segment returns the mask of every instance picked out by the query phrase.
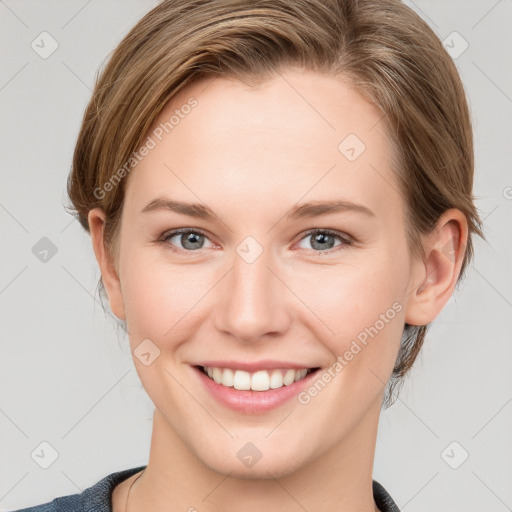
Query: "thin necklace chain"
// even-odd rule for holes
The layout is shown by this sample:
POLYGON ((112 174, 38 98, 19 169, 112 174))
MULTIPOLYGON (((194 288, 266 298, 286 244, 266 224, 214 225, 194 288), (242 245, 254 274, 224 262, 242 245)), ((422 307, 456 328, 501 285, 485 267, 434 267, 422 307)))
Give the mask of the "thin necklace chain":
POLYGON ((145 467, 140 474, 131 484, 129 488, 125 505, 124 512, 127 512, 128 498, 129 500, 130 493, 133 486, 137 480, 141 477, 145 470, 145 467))

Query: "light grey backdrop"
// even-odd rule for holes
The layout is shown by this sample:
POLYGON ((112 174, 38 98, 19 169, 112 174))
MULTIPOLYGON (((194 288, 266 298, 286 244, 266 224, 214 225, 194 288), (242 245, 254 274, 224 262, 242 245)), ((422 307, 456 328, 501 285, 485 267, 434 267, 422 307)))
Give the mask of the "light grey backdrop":
MULTIPOLYGON (((113 318, 104 315, 96 290, 99 274, 88 234, 65 212, 67 175, 83 111, 89 98, 97 70, 131 26, 157 2, 146 0, 114 1, 35 1, 0 0, 1 31, 0 35, 1 167, 0 219, 1 225, 0 305, 2 309, 0 367, 0 424, 1 428, 0 509, 4 511, 48 501, 57 496, 80 492, 111 472, 147 464, 153 406, 142 389, 130 356, 128 341, 118 334, 113 318)), ((394 407, 382 413, 377 445, 374 475, 388 490, 403 512, 506 511, 512 508, 512 285, 511 281, 512 225, 512 74, 509 53, 512 46, 512 4, 510 0, 415 1, 407 3, 425 19, 450 49, 466 86, 474 122, 476 154, 475 190, 489 243, 475 239, 476 257, 464 284, 431 327, 425 345, 394 407)))

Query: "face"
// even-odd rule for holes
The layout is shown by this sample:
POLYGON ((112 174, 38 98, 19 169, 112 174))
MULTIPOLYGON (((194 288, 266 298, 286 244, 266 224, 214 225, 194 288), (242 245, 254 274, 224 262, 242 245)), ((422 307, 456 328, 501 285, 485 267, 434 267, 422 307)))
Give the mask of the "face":
MULTIPOLYGON (((290 473, 346 442, 367 416, 380 410, 385 384, 392 372, 417 275, 408 251, 405 230, 405 209, 391 166, 391 148, 381 113, 341 79, 291 69, 255 88, 222 78, 197 81, 181 91, 165 108, 148 134, 155 144, 128 177, 116 265, 120 286, 108 282, 107 290, 114 314, 127 321, 132 353, 149 352, 144 358, 133 357, 142 384, 167 427, 208 468, 249 478, 290 473), (321 369, 296 382, 265 391, 240 390, 214 382, 195 366, 208 364, 236 370, 254 362, 248 377, 267 364, 269 378, 276 368, 321 369), (240 463, 240 448, 263 455, 253 468, 240 463), (201 208, 164 207, 165 202, 199 204, 201 208), (321 207, 325 203, 338 203, 338 208, 321 207), (172 129, 161 127, 172 118, 172 129)), ((245 373, 234 378, 243 389, 245 373)), ((220 374, 229 384, 229 372, 220 374)))

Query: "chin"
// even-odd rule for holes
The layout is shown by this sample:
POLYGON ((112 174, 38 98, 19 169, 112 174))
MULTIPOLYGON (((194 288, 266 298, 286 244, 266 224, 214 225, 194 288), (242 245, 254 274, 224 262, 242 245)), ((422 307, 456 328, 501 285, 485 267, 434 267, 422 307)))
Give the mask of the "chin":
POLYGON ((222 454, 219 453, 217 458, 215 453, 210 452, 207 459, 200 457, 204 464, 212 470, 221 474, 229 475, 230 477, 245 480, 270 480, 274 478, 280 478, 293 473, 301 468, 305 463, 305 459, 298 459, 296 454, 288 457, 277 449, 271 450, 271 454, 266 454, 262 450, 261 455, 257 454, 256 449, 247 444, 245 452, 237 447, 235 451, 227 450, 222 454), (223 454, 227 452, 234 454, 227 457, 223 454), (254 457, 251 462, 250 456, 252 449, 254 457))

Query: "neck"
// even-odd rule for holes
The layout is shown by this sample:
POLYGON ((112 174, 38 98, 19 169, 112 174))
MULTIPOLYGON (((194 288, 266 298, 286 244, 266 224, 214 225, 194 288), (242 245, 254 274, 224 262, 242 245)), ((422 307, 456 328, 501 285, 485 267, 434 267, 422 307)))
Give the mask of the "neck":
POLYGON ((313 510, 320 512, 338 510, 357 512, 373 512, 378 510, 373 499, 372 482, 373 464, 378 423, 381 403, 377 401, 362 419, 340 443, 301 466, 291 473, 279 474, 266 472, 266 477, 251 479, 222 474, 208 466, 188 447, 171 427, 158 409, 154 411, 150 456, 147 467, 130 494, 130 510, 150 510, 154 512, 173 510, 212 512, 228 512, 272 510, 298 511, 313 510))

